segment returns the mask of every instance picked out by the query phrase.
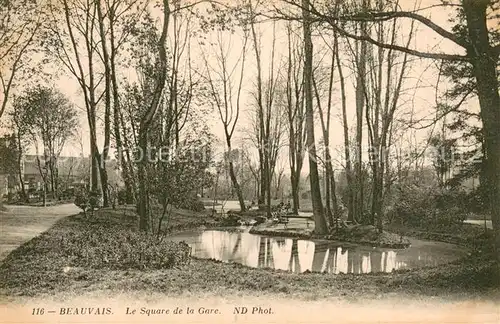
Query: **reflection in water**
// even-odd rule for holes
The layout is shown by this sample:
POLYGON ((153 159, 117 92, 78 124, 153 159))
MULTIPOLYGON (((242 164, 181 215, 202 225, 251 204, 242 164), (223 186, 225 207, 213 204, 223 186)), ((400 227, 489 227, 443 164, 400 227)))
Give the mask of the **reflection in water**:
POLYGON ((173 240, 183 240, 191 245, 193 256, 224 261, 232 261, 252 267, 279 269, 299 273, 306 271, 335 273, 352 273, 389 272, 398 269, 405 269, 426 266, 431 266, 452 261, 466 254, 466 252, 450 244, 419 241, 415 241, 410 248, 403 250, 380 249, 354 245, 345 245, 341 242, 317 242, 306 240, 275 238, 251 234, 247 232, 233 232, 218 230, 208 230, 200 233, 182 234, 172 237, 173 240))

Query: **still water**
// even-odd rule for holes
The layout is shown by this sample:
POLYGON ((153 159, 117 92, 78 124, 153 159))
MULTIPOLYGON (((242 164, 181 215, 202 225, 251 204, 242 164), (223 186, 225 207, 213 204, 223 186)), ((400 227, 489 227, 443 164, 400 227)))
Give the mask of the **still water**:
POLYGON ((192 255, 199 258, 214 259, 219 261, 240 263, 249 267, 278 269, 298 273, 309 271, 313 272, 344 273, 390 272, 399 269, 409 269, 426 266, 432 266, 449 262, 468 255, 468 251, 455 245, 431 241, 411 240, 412 246, 403 250, 396 249, 374 248, 341 242, 316 241, 285 238, 269 237, 251 234, 244 230, 210 230, 180 233, 169 238, 174 241, 184 241, 192 247, 192 255))

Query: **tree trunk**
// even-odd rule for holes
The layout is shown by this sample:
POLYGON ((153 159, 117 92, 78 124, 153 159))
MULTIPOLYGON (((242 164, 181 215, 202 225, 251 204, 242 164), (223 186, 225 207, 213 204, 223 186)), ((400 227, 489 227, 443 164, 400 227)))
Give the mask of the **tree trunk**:
POLYGON ((230 161, 229 164, 229 171, 230 177, 232 184, 233 187, 236 192, 240 206, 241 211, 245 211, 246 209, 242 193, 241 188, 237 180, 237 178, 234 171, 234 166, 232 161, 230 161))
MULTIPOLYGON (((123 148, 122 153, 125 149, 124 155, 127 161, 124 161, 124 165, 126 166, 129 179, 130 192, 127 194, 130 201, 129 203, 135 203, 137 194, 137 187, 138 186, 134 185, 136 177, 134 167, 132 163, 132 157, 129 149, 131 146, 126 133, 124 133, 123 142, 123 148)), ((125 132, 125 124, 123 116, 120 108, 118 111, 120 121, 120 129, 125 132)))
POLYGON ((463 5, 467 22, 469 37, 472 47, 468 53, 472 58, 473 69, 477 84, 478 97, 480 105, 486 155, 487 187, 489 191, 489 205, 495 237, 496 256, 500 259, 500 205, 497 198, 500 197, 500 103, 496 68, 497 68, 498 55, 490 45, 489 40, 486 16, 486 9, 489 1, 481 0, 464 0, 463 5))
MULTIPOLYGON (((355 188, 354 217, 356 221, 363 221, 364 213, 364 180, 362 162, 363 144, 362 146, 363 134, 363 113, 365 104, 365 96, 366 60, 368 51, 366 42, 361 41, 359 45, 360 49, 356 53, 356 87, 355 91, 356 113, 356 150, 355 171, 356 181, 355 188)), ((362 35, 367 36, 367 22, 361 22, 360 25, 362 35)), ((367 11, 369 4, 369 0, 363 0, 363 11, 367 11)))
MULTIPOLYGON (((21 193, 22 197, 21 198, 24 202, 28 203, 29 202, 29 198, 27 194, 24 186, 24 182, 22 169, 23 165, 22 150, 22 145, 20 135, 16 136, 18 142, 17 143, 18 149, 17 164, 18 178, 20 183, 21 189, 21 193)), ((4 196, 0 196, 0 201, 2 201, 3 197, 4 196)))
POLYGON ((330 182, 331 190, 330 188, 331 193, 332 207, 332 211, 335 218, 340 218, 339 208, 338 201, 336 193, 336 188, 335 173, 330 163, 331 175, 330 182))
POLYGON ((170 13, 169 0, 163 0, 163 23, 161 36, 158 41, 159 61, 159 70, 155 84, 153 93, 153 97, 146 113, 142 116, 139 129, 139 134, 138 147, 142 155, 139 160, 138 167, 138 180, 139 184, 138 197, 138 203, 137 208, 139 216, 139 227, 141 231, 150 232, 152 228, 152 224, 149 205, 149 185, 147 173, 147 169, 149 162, 147 156, 149 149, 149 133, 151 124, 156 114, 161 98, 162 93, 164 88, 167 74, 167 55, 165 46, 168 30, 170 13))
POLYGON ((57 161, 55 161, 53 166, 54 178, 54 189, 53 187, 54 198, 57 200, 59 197, 59 170, 57 165, 57 161))
POLYGON ((266 194, 266 175, 264 157, 264 153, 262 152, 263 148, 259 148, 259 153, 260 173, 260 189, 258 199, 258 206, 261 211, 264 207, 266 199, 265 200, 266 194))
MULTIPOLYGON (((326 215, 328 222, 329 227, 332 228, 333 222, 333 218, 331 206, 331 198, 330 175, 326 166, 325 165, 324 172, 324 181, 325 201, 325 209, 326 215)), ((326 159, 326 153, 325 155, 325 161, 326 159)))
POLYGON ((333 77, 335 56, 333 52, 330 70, 329 82, 328 102, 326 116, 326 123, 325 120, 324 113, 322 108, 320 95, 318 89, 315 78, 313 74, 312 80, 317 101, 317 105, 319 113, 325 149, 324 156, 324 169, 326 213, 329 227, 332 230, 334 223, 332 207, 332 199, 331 184, 333 168, 332 168, 329 144, 330 130, 331 102, 331 98, 333 86, 333 77))
POLYGON ((43 207, 46 207, 47 205, 47 186, 45 182, 43 184, 43 194, 42 199, 43 207))
POLYGON ((2 176, 0 176, 0 211, 3 211, 5 209, 3 203, 4 196, 5 192, 4 191, 6 183, 6 177, 2 176))
POLYGON ((103 155, 98 154, 99 167, 99 171, 101 184, 102 196, 103 207, 109 207, 109 197, 108 178, 106 166, 106 160, 103 155))
POLYGON ((50 177, 49 176, 50 186, 50 190, 55 198, 55 177, 53 156, 51 155, 49 159, 50 162, 48 164, 49 173, 50 177))
POLYGON ((355 219, 354 202, 354 187, 352 178, 352 169, 350 153, 350 149, 349 130, 347 116, 347 104, 346 95, 345 84, 342 67, 340 63, 340 57, 338 49, 338 40, 335 34, 335 43, 336 47, 335 51, 337 68, 339 72, 340 85, 341 93, 342 115, 342 119, 344 140, 344 147, 346 166, 345 164, 345 169, 347 185, 347 204, 348 214, 347 221, 353 223, 355 219))
POLYGON ((311 36, 311 26, 309 8, 309 0, 302 0, 302 6, 304 41, 304 87, 305 93, 306 115, 307 147, 308 145, 309 160, 311 196, 315 226, 314 230, 316 234, 326 234, 328 230, 325 218, 323 212, 323 208, 321 196, 316 151, 314 129, 314 116, 313 107, 312 84, 312 72, 313 46, 311 36))
POLYGON ((91 162, 91 185, 90 189, 94 192, 98 192, 99 187, 98 186, 99 180, 98 182, 99 174, 98 176, 99 171, 97 158, 96 149, 96 148, 91 138, 91 145, 90 143, 91 149, 91 156, 90 154, 91 162))
MULTIPOLYGON (((251 25, 250 23, 257 68, 257 104, 258 114, 257 118, 258 126, 258 132, 259 158, 261 179, 260 182, 260 194, 258 199, 259 209, 263 209, 265 203, 266 205, 268 182, 268 159, 269 153, 268 138, 266 138, 264 115, 263 92, 262 79, 261 54, 257 34, 255 28, 254 14, 252 4, 250 1, 251 21, 251 25)), ((270 217, 270 206, 265 206, 267 217, 270 217)))
POLYGON ((139 159, 138 166, 138 185, 139 189, 138 202, 139 227, 142 231, 149 232, 152 230, 152 224, 149 213, 149 191, 147 171, 147 167, 148 161, 145 155, 148 149, 148 139, 147 132, 141 129, 139 136, 138 147, 143 156, 139 159))
POLYGON ((133 177, 131 175, 129 160, 125 159, 124 145, 122 139, 122 131, 120 119, 121 111, 120 101, 116 71, 116 51, 114 29, 115 13, 113 9, 108 12, 110 24, 109 28, 110 38, 110 59, 109 63, 111 72, 111 81, 113 101, 113 123, 116 147, 117 147, 120 166, 122 170, 122 175, 125 187, 126 195, 125 203, 130 204, 134 203, 134 191, 132 181, 133 177))
POLYGON ((363 146, 362 148, 363 132, 363 111, 365 103, 364 96, 365 59, 366 53, 366 45, 363 41, 361 44, 361 50, 358 59, 356 90, 356 148, 355 173, 356 181, 355 188, 354 217, 357 222, 363 221, 364 204, 363 189, 364 184, 362 170, 362 154, 363 146))
POLYGON ((374 226, 376 221, 377 227, 380 233, 383 229, 383 205, 383 167, 378 168, 374 173, 373 178, 373 185, 372 189, 373 191, 372 195, 371 222, 374 226))
POLYGON ((269 157, 267 158, 266 173, 266 182, 267 180, 266 187, 266 209, 267 217, 271 217, 271 193, 272 181, 272 177, 270 168, 269 157))
POLYGON ((298 177, 295 171, 293 171, 291 175, 292 198, 293 206, 293 212, 296 216, 298 214, 300 206, 299 188, 299 184, 298 177))
POLYGON ((289 24, 287 27, 288 46, 287 79, 286 94, 287 98, 288 118, 289 142, 289 160, 290 170, 291 192, 293 203, 293 213, 297 215, 300 207, 299 191, 300 175, 303 158, 302 154, 303 136, 303 102, 301 96, 302 93, 299 84, 300 66, 297 68, 300 63, 300 58, 295 53, 292 48, 292 34, 291 27, 289 24))

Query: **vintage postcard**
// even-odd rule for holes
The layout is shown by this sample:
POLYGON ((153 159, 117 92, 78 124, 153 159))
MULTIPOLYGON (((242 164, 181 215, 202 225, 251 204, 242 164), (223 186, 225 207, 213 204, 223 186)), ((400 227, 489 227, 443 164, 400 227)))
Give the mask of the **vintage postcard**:
POLYGON ((496 323, 500 323, 500 30, 500 1, 492 0, 2 0, 0 12, 0 323, 496 323))

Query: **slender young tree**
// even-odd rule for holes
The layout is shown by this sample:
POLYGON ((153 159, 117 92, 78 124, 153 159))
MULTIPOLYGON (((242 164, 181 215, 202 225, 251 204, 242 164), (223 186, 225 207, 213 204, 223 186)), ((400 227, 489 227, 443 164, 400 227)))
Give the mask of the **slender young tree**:
MULTIPOLYGON (((228 46, 224 39, 229 34, 224 31, 225 25, 217 26, 217 39, 215 43, 215 60, 218 66, 217 68, 211 66, 205 54, 202 54, 205 65, 205 76, 209 90, 209 96, 211 104, 216 108, 221 122, 223 126, 226 145, 228 152, 228 168, 232 186, 236 193, 242 211, 246 211, 243 195, 236 175, 232 149, 232 139, 239 119, 241 108, 241 95, 245 68, 248 37, 248 31, 245 25, 242 26, 242 48, 237 61, 234 65, 230 65, 228 46), (239 75, 234 75, 234 71, 238 71, 239 75), (237 94, 232 93, 234 88, 237 94), (236 85, 234 79, 237 78, 236 85), (235 94, 236 98, 232 99, 235 94)), ((227 13, 220 12, 223 16, 227 13)))
POLYGON ((309 173, 314 220, 315 220, 315 234, 326 234, 328 230, 323 208, 321 197, 319 178, 314 130, 313 94, 312 80, 313 68, 312 70, 313 52, 313 46, 311 36, 311 19, 309 5, 309 0, 302 0, 302 13, 303 23, 304 45, 304 81, 306 116, 307 144, 309 159, 309 173))
MULTIPOLYGON (((363 86, 367 104, 365 113, 370 147, 370 157, 369 161, 372 171, 371 209, 369 221, 371 225, 377 225, 378 230, 382 232, 383 222, 384 184, 387 160, 389 153, 392 127, 396 110, 399 105, 404 78, 408 70, 408 54, 404 53, 400 55, 396 52, 378 47, 375 55, 369 55, 367 61, 369 69, 369 78, 364 80, 363 86)), ((389 28, 380 23, 376 24, 376 36, 379 41, 386 41, 390 44, 394 44, 399 30, 395 20, 389 28)), ((377 1, 376 7, 379 11, 386 7, 384 1, 377 1)), ((411 32, 406 44, 408 48, 413 37, 411 32)), ((410 31, 413 31, 413 22, 410 27, 410 31)), ((370 48, 372 54, 374 49, 370 48)))
POLYGON ((341 99, 342 121, 343 130, 344 148, 345 167, 345 171, 347 183, 347 198, 348 220, 352 222, 354 219, 354 193, 353 174, 350 150, 349 128, 347 116, 347 99, 344 75, 343 70, 340 59, 340 56, 338 48, 338 37, 336 33, 334 33, 334 43, 335 45, 334 50, 336 61, 336 67, 338 71, 339 75, 341 99))
POLYGON ((314 72, 312 79, 317 106, 321 124, 323 138, 324 152, 325 182, 325 200, 326 214, 330 227, 333 228, 334 218, 339 217, 338 212, 338 204, 336 194, 336 187, 332 162, 332 158, 330 152, 330 129, 331 119, 332 101, 333 81, 335 65, 335 53, 331 52, 331 62, 328 77, 327 102, 326 112, 324 111, 321 100, 321 96, 314 72))
POLYGON ((139 228, 143 231, 150 232, 153 230, 152 225, 152 220, 150 214, 150 189, 148 181, 148 167, 151 161, 148 160, 148 154, 150 150, 150 135, 151 127, 159 106, 167 77, 168 62, 167 59, 166 40, 168 35, 170 15, 170 5, 169 0, 163 0, 163 19, 161 33, 157 42, 157 60, 156 64, 158 71, 155 76, 153 87, 152 96, 146 109, 140 118, 138 133, 138 145, 139 151, 143 154, 138 164, 138 195, 137 208, 139 216, 139 228))
POLYGON ((299 194, 300 176, 302 168, 304 156, 304 145, 306 137, 304 125, 305 119, 304 110, 303 89, 303 71, 302 48, 293 36, 292 27, 290 21, 287 25, 288 50, 287 65, 286 94, 286 100, 288 123, 288 133, 289 143, 288 147, 289 155, 290 174, 293 208, 293 213, 298 214, 300 203, 299 194))

